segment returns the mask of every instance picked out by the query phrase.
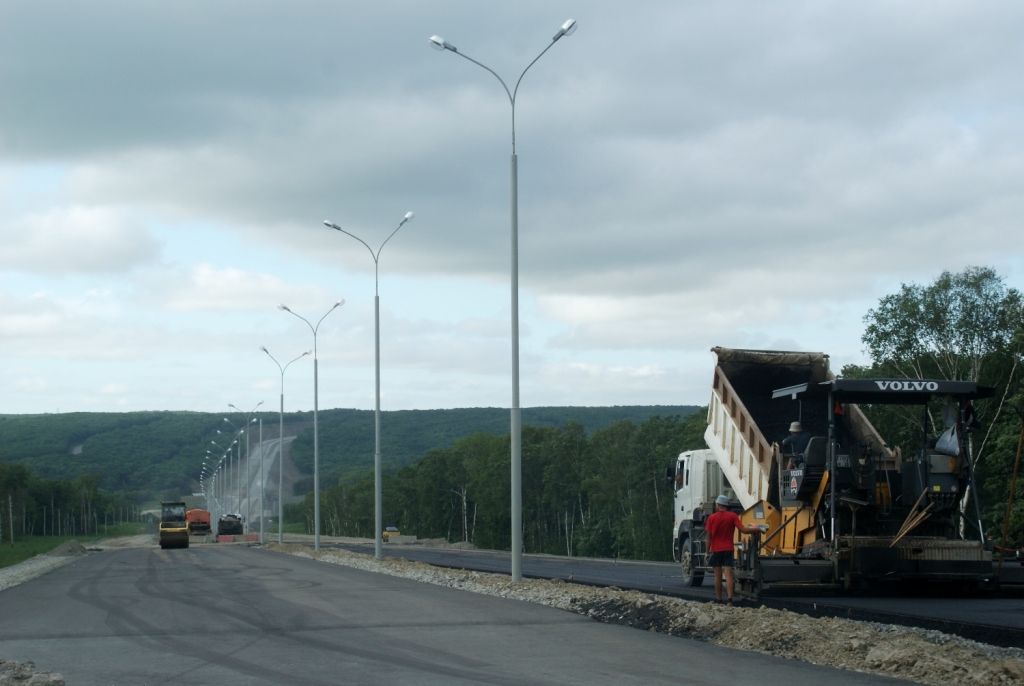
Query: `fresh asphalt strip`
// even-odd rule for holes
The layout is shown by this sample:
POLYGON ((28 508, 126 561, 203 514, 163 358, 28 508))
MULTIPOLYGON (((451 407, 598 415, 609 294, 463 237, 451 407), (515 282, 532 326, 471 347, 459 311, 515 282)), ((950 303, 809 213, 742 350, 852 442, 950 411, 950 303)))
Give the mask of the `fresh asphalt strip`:
MULTIPOLYGON (((934 630, 1001 647, 1024 647, 1024 588, 1012 588, 990 593, 954 597, 937 595, 929 597, 884 596, 764 597, 756 600, 744 599, 743 603, 753 607, 761 606, 798 613, 813 617, 833 617, 934 630), (991 621, 966 621, 957 618, 974 614, 991 621), (878 609, 880 603, 894 609, 878 609)), ((536 555, 524 555, 523 574, 525 578, 556 579, 597 587, 615 587, 704 602, 714 599, 711 587, 686 588, 682 586, 674 564, 536 555)), ((426 563, 440 567, 504 574, 509 574, 510 563, 507 552, 388 545, 385 551, 387 555, 426 563)), ((373 555, 372 544, 324 544, 357 553, 373 555)))

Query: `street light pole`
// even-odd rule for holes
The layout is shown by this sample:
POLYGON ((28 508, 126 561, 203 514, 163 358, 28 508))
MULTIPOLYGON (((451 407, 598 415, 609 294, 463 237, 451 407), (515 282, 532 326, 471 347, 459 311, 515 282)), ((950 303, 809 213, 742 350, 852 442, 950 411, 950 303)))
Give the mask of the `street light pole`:
POLYGON ((379 255, 388 241, 408 222, 415 216, 411 211, 406 213, 395 230, 385 239, 375 254, 367 243, 357 236, 335 224, 329 221, 322 222, 327 226, 345 234, 355 239, 364 245, 370 253, 375 265, 375 449, 374 467, 375 487, 375 559, 382 559, 382 533, 383 529, 382 502, 382 462, 381 439, 380 378, 380 337, 379 314, 379 255))
POLYGON ((518 185, 517 158, 515 144, 515 107, 518 88, 526 72, 561 38, 572 34, 577 28, 576 20, 568 19, 552 39, 548 46, 530 62, 520 75, 511 92, 501 77, 487 66, 463 53, 436 34, 428 39, 430 46, 440 51, 449 51, 464 58, 489 72, 498 79, 508 96, 512 111, 512 150, 510 160, 511 184, 511 317, 512 406, 510 414, 511 472, 512 582, 522 581, 522 477, 521 454, 521 416, 519 382, 519 315, 518 292, 518 185))
POLYGON ((320 504, 319 471, 318 438, 318 369, 317 346, 317 334, 320 325, 327 316, 337 308, 345 304, 345 299, 336 302, 328 312, 320 319, 315 327, 306 319, 291 310, 284 304, 279 304, 278 309, 292 314, 305 322, 313 334, 314 344, 313 354, 314 372, 314 519, 314 551, 320 551, 320 504))
POLYGON ((260 536, 259 541, 262 546, 264 543, 264 524, 265 502, 264 467, 264 457, 262 435, 262 416, 259 421, 259 423, 260 473, 260 482, 261 486, 260 497, 260 536))
POLYGON ((261 346, 261 350, 267 354, 270 359, 279 367, 281 378, 280 407, 279 418, 279 478, 278 501, 278 543, 283 545, 283 460, 284 456, 283 447, 284 382, 284 374, 287 368, 294 362, 312 353, 312 351, 306 351, 282 367, 278 361, 270 354, 266 347, 261 346))

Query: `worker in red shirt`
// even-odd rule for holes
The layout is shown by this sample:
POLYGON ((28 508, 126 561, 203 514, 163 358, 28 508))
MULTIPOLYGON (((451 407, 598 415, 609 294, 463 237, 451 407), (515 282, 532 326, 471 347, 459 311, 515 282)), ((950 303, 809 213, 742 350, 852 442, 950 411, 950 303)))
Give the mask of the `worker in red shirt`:
POLYGON ((767 526, 744 526, 737 515, 728 509, 730 501, 726 495, 719 495, 715 502, 715 512, 708 516, 704 526, 707 538, 709 551, 708 564, 714 570, 715 590, 717 601, 722 602, 722 578, 724 569, 727 585, 728 605, 733 606, 734 581, 733 570, 734 556, 733 545, 735 529, 750 534, 765 530, 767 526))

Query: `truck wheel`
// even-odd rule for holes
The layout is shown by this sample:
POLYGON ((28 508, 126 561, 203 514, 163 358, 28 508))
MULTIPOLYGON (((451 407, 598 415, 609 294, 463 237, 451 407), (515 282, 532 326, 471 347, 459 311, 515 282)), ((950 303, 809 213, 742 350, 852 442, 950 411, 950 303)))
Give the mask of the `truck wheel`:
POLYGON ((703 572, 696 571, 694 567, 694 547, 689 537, 682 541, 680 548, 681 552, 680 557, 681 564, 683 585, 689 587, 698 587, 702 585, 704 576, 703 572))

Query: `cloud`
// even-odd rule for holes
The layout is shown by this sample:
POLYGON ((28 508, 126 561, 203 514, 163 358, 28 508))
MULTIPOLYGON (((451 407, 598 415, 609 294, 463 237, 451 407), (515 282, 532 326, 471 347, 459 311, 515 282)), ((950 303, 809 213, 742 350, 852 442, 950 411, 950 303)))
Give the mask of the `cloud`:
POLYGON ((0 224, 0 240, 5 244, 0 254, 0 268, 53 274, 109 272, 124 272, 135 266, 154 261, 158 256, 160 246, 148 231, 126 211, 110 207, 77 205, 24 216, 6 225, 0 224))
MULTIPOLYGON (((339 284, 363 286, 372 266, 363 246, 320 225, 329 218, 378 247, 408 209, 418 213, 382 253, 382 272, 407 284, 388 289, 383 323, 385 367, 396 372, 388 398, 419 407, 489 401, 509 364, 506 295, 494 306, 475 292, 508 284, 510 113, 506 93, 492 76, 455 54, 429 51, 425 37, 437 32, 512 82, 569 15, 580 21, 580 31, 553 47, 525 76, 516 100, 520 269, 523 311, 524 382, 545 399, 642 397, 645 386, 662 399, 691 385, 691 368, 704 368, 710 345, 828 348, 855 358, 864 310, 903 281, 928 281, 943 269, 994 263, 1020 287, 1024 205, 1024 128, 1021 124, 1024 6, 1002 1, 981 5, 942 0, 921 7, 869 0, 856 6, 799 0, 699 4, 664 0, 477 4, 454 0, 343 4, 317 0, 249 6, 195 2, 86 5, 58 2, 57 9, 26 3, 5 7, 0 25, 0 153, 5 157, 0 196, 14 216, 0 225, 0 340, 6 354, 163 358, 171 402, 201 402, 174 384, 184 355, 197 373, 214 374, 199 357, 229 355, 256 334, 275 350, 295 348, 303 324, 272 310, 282 299, 299 312, 321 312, 339 284), (197 225, 211 241, 175 235, 175 227, 197 225), (33 168, 54 185, 20 183, 33 168), (441 282, 460 284, 428 302, 418 291, 442 292, 441 282), (161 228, 159 245, 142 221, 161 228)), ((324 324, 322 358, 348 373, 366 375, 372 363, 372 314, 357 298, 324 324)), ((252 381, 241 363, 223 385, 247 389, 252 381)))
POLYGON ((280 302, 297 306, 313 302, 321 304, 332 299, 319 287, 288 284, 280 278, 269 274, 248 272, 242 269, 231 267, 219 269, 207 264, 199 264, 186 272, 175 277, 170 285, 150 282, 149 287, 155 290, 150 295, 159 301, 165 310, 183 312, 218 311, 273 310, 280 302))

